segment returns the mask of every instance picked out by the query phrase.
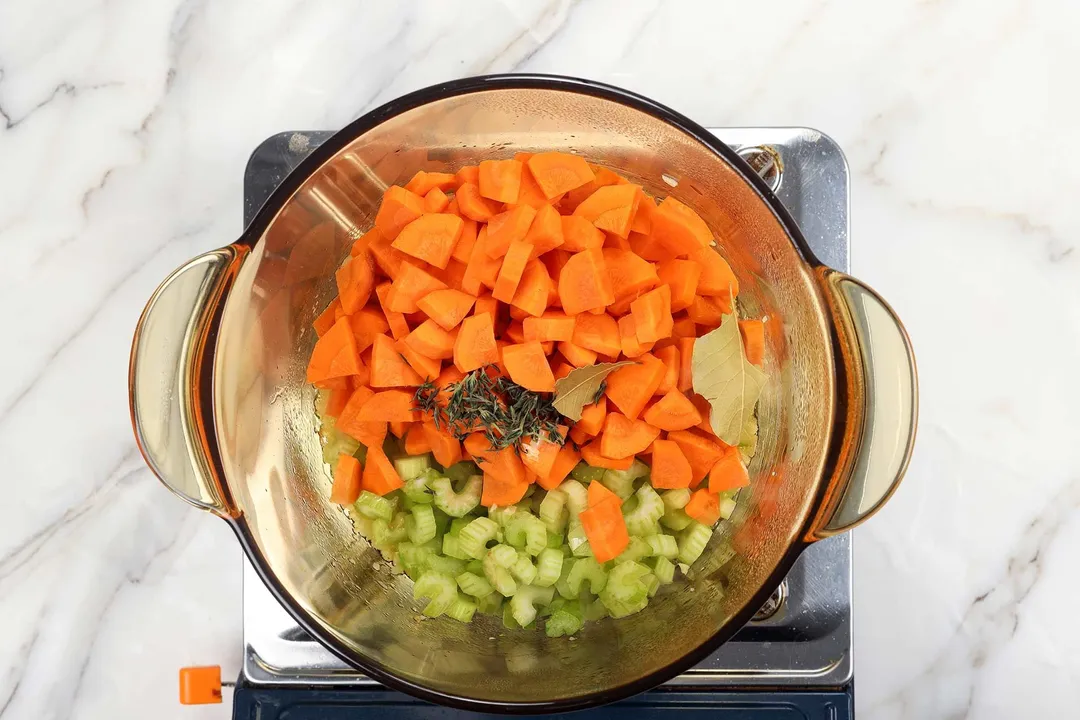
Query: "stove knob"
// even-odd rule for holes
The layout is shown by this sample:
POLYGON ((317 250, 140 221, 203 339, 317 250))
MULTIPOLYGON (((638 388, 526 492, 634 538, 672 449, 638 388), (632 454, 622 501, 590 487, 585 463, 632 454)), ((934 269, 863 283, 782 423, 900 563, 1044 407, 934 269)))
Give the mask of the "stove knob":
POLYGON ((180 703, 185 705, 208 704, 222 703, 222 686, 232 686, 234 683, 222 683, 220 666, 182 667, 179 672, 179 697, 180 703))

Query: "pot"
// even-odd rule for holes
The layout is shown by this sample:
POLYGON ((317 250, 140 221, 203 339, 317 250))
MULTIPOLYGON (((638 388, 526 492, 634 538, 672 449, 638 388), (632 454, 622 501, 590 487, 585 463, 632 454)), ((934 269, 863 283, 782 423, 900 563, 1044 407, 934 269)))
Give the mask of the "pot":
POLYGON ((419 90, 368 113, 333 136, 290 173, 236 242, 193 259, 171 274, 152 296, 136 329, 130 365, 130 401, 135 434, 148 464, 170 491, 229 522, 264 582, 303 628, 350 665, 391 687, 437 703, 487 712, 557 712, 610 702, 652 687, 698 663, 750 619, 810 543, 849 529, 877 511, 898 485, 912 452, 917 413, 917 379, 909 339, 891 308, 867 285, 819 263, 778 199, 736 153, 698 125, 666 107, 623 90, 577 79, 522 75, 472 78, 419 90), (658 595, 639 615, 587 624, 573 641, 526 630, 509 631, 486 617, 465 626, 448 619, 421 620, 406 577, 390 574, 377 552, 356 534, 348 515, 329 501, 330 469, 322 460, 312 388, 305 382, 305 366, 316 337, 310 324, 336 293, 333 272, 355 239, 370 227, 386 186, 405 183, 417 170, 444 171, 521 151, 567 150, 615 170, 657 197, 672 195, 696 210, 714 230, 740 282, 739 303, 749 317, 768 316, 765 369, 770 378, 760 400, 758 449, 734 514, 694 566, 691 590, 658 595))

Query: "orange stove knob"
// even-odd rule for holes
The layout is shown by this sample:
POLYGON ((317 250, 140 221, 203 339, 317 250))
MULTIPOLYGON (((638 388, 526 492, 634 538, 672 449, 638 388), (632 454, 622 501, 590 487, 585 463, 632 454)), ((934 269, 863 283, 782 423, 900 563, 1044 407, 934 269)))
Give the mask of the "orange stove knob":
POLYGON ((204 666, 202 667, 189 667, 181 668, 179 672, 179 697, 180 703, 186 705, 222 703, 222 686, 220 666, 204 666))

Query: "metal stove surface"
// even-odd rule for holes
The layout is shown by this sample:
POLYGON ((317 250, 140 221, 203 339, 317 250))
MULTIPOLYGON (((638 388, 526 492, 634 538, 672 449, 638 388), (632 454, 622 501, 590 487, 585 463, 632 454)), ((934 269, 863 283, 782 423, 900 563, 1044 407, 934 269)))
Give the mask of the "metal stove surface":
MULTIPOLYGON (((850 685, 853 677, 851 615, 852 580, 850 535, 845 534, 814 544, 804 552, 762 613, 705 661, 665 684, 672 689, 711 688, 718 690, 741 688, 840 688, 850 685)), ((847 163, 839 146, 824 134, 808 128, 727 128, 710 130, 742 155, 772 185, 820 259, 834 269, 849 269, 849 189, 847 163)), ((243 581, 243 630, 245 650, 240 682, 255 687, 379 686, 338 659, 304 632, 272 596, 245 557, 243 581)), ((246 225, 279 182, 310 152, 333 133, 324 132, 285 132, 268 139, 251 155, 244 178, 244 219, 246 225)))

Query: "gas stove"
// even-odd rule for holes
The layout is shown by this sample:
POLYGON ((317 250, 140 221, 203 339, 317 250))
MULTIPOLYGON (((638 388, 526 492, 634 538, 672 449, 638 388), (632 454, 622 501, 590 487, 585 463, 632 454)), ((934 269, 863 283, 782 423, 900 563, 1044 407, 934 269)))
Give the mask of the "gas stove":
MULTIPOLYGON (((851 615, 852 579, 850 534, 843 534, 810 546, 756 617, 708 659, 657 689, 635 698, 580 714, 605 718, 621 711, 650 716, 670 710, 713 717, 768 718, 850 718, 853 713, 853 665, 851 615)), ((409 718, 445 717, 458 712, 439 708, 390 690, 342 662, 301 629, 267 589, 245 557, 243 573, 243 614, 244 660, 234 695, 234 719, 382 717, 409 718)), ((839 146, 827 136, 809 128, 724 128, 711 131, 738 152, 769 183, 795 219, 821 262, 844 271, 849 265, 849 184, 847 163, 839 146)), ((267 139, 251 155, 244 178, 244 223, 248 224, 273 190, 306 156, 333 134, 328 132, 284 132, 267 139)))

